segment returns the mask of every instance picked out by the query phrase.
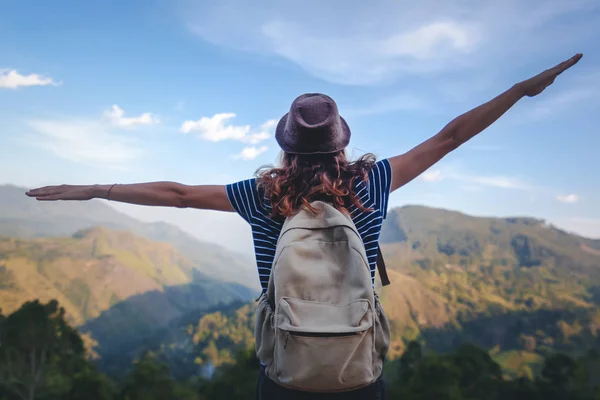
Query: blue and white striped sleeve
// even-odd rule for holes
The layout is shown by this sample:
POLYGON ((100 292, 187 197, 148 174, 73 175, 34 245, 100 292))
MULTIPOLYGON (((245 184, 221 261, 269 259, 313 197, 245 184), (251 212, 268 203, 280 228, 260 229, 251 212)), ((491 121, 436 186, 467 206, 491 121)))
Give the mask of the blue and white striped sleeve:
POLYGON ((369 174, 369 187, 370 197, 372 200, 376 209, 380 210, 381 214, 384 219, 386 218, 392 178, 392 172, 389 160, 384 159, 377 162, 369 174))
POLYGON ((226 185, 226 192, 231 205, 240 216, 250 224, 254 218, 264 215, 264 206, 259 194, 259 191, 256 185, 256 178, 249 179, 226 185))

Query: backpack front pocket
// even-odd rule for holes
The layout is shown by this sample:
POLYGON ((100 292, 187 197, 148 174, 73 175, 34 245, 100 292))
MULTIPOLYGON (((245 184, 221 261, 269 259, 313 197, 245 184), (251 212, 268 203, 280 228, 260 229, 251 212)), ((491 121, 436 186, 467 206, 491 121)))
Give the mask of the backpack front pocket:
POLYGON ((373 381, 372 359, 374 346, 372 305, 366 300, 358 300, 343 306, 301 300, 290 298, 281 298, 276 317, 276 340, 274 358, 274 368, 279 382, 283 385, 305 391, 332 392, 349 390, 367 385, 373 381))

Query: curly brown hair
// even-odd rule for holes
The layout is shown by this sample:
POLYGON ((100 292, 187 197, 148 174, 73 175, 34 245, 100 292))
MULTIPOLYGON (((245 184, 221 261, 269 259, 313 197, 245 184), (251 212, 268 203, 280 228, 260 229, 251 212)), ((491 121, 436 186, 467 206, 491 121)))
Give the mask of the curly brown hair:
POLYGON ((263 167, 257 171, 257 178, 258 186, 264 190, 265 195, 270 201, 272 209, 272 217, 284 216, 289 217, 299 210, 301 206, 305 206, 309 211, 316 212, 310 203, 317 200, 328 202, 341 212, 348 214, 352 204, 362 211, 369 212, 373 210, 364 207, 355 191, 357 179, 367 182, 369 172, 373 167, 376 161, 375 156, 367 153, 352 163, 348 160, 344 151, 331 154, 300 155, 283 152, 280 167, 263 167))

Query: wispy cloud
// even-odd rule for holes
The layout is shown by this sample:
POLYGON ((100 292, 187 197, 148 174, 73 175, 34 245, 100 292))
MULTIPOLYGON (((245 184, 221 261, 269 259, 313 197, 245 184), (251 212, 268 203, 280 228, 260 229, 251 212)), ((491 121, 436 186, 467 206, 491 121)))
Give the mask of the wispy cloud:
POLYGON ((542 98, 535 106, 527 110, 527 114, 522 116, 522 119, 531 120, 538 120, 547 118, 569 108, 575 107, 582 102, 595 97, 598 98, 598 93, 596 89, 588 84, 587 86, 583 86, 568 89, 560 93, 556 93, 552 96, 542 98))
POLYGON ((559 195, 555 198, 560 202, 569 204, 576 203, 579 201, 579 196, 575 194, 570 194, 566 195, 559 195))
POLYGON ((363 106, 346 108, 344 112, 345 116, 369 116, 400 111, 414 111, 423 110, 431 106, 430 102, 419 96, 408 93, 405 93, 385 98, 363 106))
POLYGON ((444 180, 450 180, 459 183, 461 189, 469 191, 479 191, 486 188, 493 188, 519 191, 527 194, 532 202, 540 197, 548 199, 553 198, 557 201, 567 204, 573 204, 580 201, 580 196, 573 193, 569 194, 555 195, 556 192, 551 188, 542 187, 516 176, 494 175, 467 172, 463 169, 455 166, 447 166, 429 170, 420 175, 419 179, 424 182, 432 183, 444 180))
POLYGON ((158 122, 156 118, 148 112, 136 117, 124 117, 124 111, 116 105, 110 111, 106 112, 99 118, 69 118, 46 120, 33 119, 26 122, 29 131, 23 136, 28 144, 50 151, 56 156, 76 163, 122 170, 128 169, 132 161, 142 156, 144 152, 140 141, 128 131, 125 135, 122 128, 129 128, 142 125, 152 125, 158 122))
POLYGON ((533 188, 518 178, 505 176, 494 176, 458 174, 450 174, 449 177, 455 179, 468 183, 499 188, 521 190, 529 190, 533 188))
POLYGON ((29 143, 34 146, 46 149, 61 158, 77 163, 100 166, 115 169, 126 169, 128 163, 142 155, 143 152, 138 142, 133 138, 117 134, 106 125, 98 121, 90 120, 34 120, 27 123, 31 131, 29 143))
POLYGON ((249 147, 245 147, 240 153, 233 156, 233 158, 238 159, 247 160, 245 161, 252 160, 253 160, 268 150, 268 146, 264 146, 258 147, 253 146, 249 147))
POLYGON ((121 127, 129 128, 138 126, 143 125, 153 125, 159 122, 158 118, 152 114, 148 112, 142 114, 136 117, 125 117, 125 111, 117 105, 113 105, 112 108, 104 113, 104 118, 112 124, 116 126, 121 127))
POLYGON ((528 107, 517 108, 509 119, 518 124, 550 119, 562 115, 566 112, 571 112, 583 106, 590 105, 596 109, 600 103, 600 73, 596 72, 589 73, 570 74, 558 77, 558 79, 564 80, 563 85, 564 89, 557 90, 552 86, 545 90, 552 91, 552 95, 545 96, 543 92, 539 97, 530 100, 533 104, 528 105, 528 107))
POLYGON ((457 181, 471 187, 482 186, 516 190, 530 191, 534 189, 534 186, 527 183, 517 177, 497 175, 492 175, 474 174, 465 172, 456 168, 449 168, 440 168, 424 172, 420 177, 420 179, 426 182, 435 182, 447 179, 457 181))
MULTIPOLYGON (((336 83, 356 85, 378 84, 402 77, 463 70, 467 74, 474 69, 493 65, 528 51, 555 50, 554 30, 547 29, 550 23, 564 16, 572 17, 596 10, 600 7, 596 0, 533 0, 525 2, 518 0, 493 1, 457 0, 424 0, 417 2, 393 2, 382 0, 366 3, 353 2, 350 8, 345 0, 289 2, 260 2, 245 3, 234 0, 224 0, 217 2, 190 2, 182 15, 191 31, 206 41, 239 50, 277 56, 296 64, 314 76, 336 83)), ((582 24, 594 24, 589 18, 585 23, 571 17, 577 29, 561 29, 560 44, 576 41, 582 24)))
POLYGON ((444 178, 441 171, 439 170, 430 170, 432 171, 427 171, 423 173, 419 178, 427 182, 433 182, 441 180, 444 178))
POLYGON ((0 69, 0 88, 15 89, 20 87, 43 86, 57 86, 61 84, 53 80, 52 78, 33 73, 26 75, 20 74, 17 70, 11 69, 0 69))

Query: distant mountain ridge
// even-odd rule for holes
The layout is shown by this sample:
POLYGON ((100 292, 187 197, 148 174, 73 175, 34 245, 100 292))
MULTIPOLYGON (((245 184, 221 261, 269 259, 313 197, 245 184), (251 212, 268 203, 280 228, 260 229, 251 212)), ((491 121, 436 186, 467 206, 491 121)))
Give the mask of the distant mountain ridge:
POLYGON ((171 243, 178 250, 192 261, 197 269, 208 276, 224 281, 245 285, 253 289, 260 289, 253 261, 245 256, 211 243, 202 242, 179 228, 163 222, 151 223, 142 222, 117 211, 100 200, 76 201, 40 202, 25 195, 27 189, 10 185, 0 185, 0 236, 33 238, 70 236, 77 231, 103 225, 109 229, 126 231, 151 240, 171 243))

